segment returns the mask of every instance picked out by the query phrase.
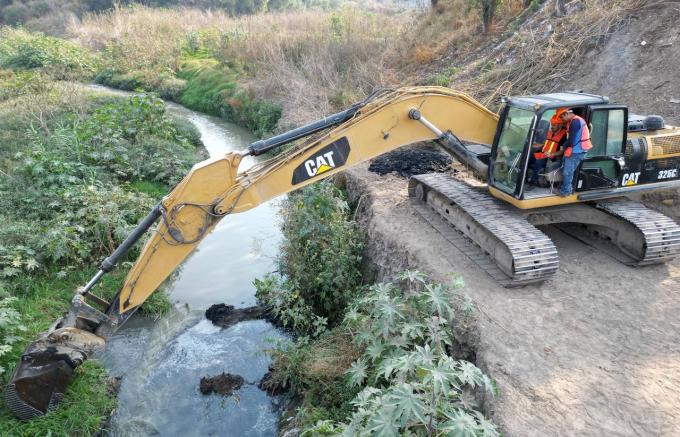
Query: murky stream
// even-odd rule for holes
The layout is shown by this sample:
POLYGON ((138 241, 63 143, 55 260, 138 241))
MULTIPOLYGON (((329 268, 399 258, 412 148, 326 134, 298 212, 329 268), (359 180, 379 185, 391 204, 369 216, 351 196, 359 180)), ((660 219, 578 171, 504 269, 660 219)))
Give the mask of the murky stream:
MULTIPOLYGON (((177 304, 170 313, 155 321, 135 316, 108 341, 106 350, 98 356, 113 375, 122 377, 117 410, 111 421, 111 435, 118 436, 268 436, 277 434, 277 399, 268 396, 256 386, 268 369, 269 360, 261 351, 283 335, 267 322, 260 320, 243 322, 223 331, 205 319, 203 313, 211 304, 223 302, 239 307, 249 306, 255 303, 253 280, 274 268, 273 259, 278 250, 280 235, 275 215, 276 205, 270 202, 252 210, 225 218, 183 265, 176 280, 168 287, 170 299, 177 304), (197 390, 201 376, 213 375, 226 372, 242 375, 246 382, 233 396, 203 395, 197 390)), ((244 128, 168 103, 169 111, 187 118, 200 130, 203 143, 212 157, 234 150, 244 149, 254 139, 244 128)), ((254 162, 249 156, 241 165, 245 169, 254 162)))

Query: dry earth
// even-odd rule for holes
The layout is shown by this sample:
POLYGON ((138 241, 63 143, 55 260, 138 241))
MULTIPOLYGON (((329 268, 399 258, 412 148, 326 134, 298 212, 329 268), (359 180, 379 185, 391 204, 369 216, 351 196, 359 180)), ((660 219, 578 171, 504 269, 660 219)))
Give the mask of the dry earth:
MULTIPOLYGON (((680 436, 680 259, 665 265, 635 269, 628 267, 551 227, 543 229, 556 242, 560 255, 560 269, 553 279, 545 283, 517 289, 506 289, 495 282, 423 220, 410 205, 407 194, 407 180, 393 175, 377 176, 362 165, 345 172, 345 184, 354 202, 361 197, 357 218, 368 234, 367 255, 375 265, 380 280, 404 269, 419 269, 444 282, 451 271, 461 273, 467 284, 466 291, 479 307, 472 335, 478 365, 497 381, 500 395, 484 403, 485 410, 508 436, 680 436)), ((665 207, 680 216, 678 203, 665 207)))
POLYGON ((581 65, 575 65, 571 79, 566 83, 556 85, 562 89, 583 89, 589 92, 595 92, 609 96, 611 101, 628 105, 632 112, 643 114, 658 114, 664 116, 666 121, 676 125, 680 125, 680 25, 680 2, 676 1, 650 2, 648 6, 630 14, 625 22, 597 49, 585 54, 581 65))

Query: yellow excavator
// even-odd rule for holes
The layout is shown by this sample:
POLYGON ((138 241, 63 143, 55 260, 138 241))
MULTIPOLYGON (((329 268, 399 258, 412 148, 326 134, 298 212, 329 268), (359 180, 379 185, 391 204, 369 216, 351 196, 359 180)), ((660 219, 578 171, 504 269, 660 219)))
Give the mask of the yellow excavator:
POLYGON ((59 404, 76 368, 134 313, 225 216, 249 210, 268 200, 333 175, 349 167, 405 145, 434 140, 477 177, 477 184, 442 172, 415 176, 409 180, 409 194, 416 209, 450 241, 472 241, 479 253, 466 253, 498 281, 509 287, 543 281, 555 273, 559 262, 555 245, 536 225, 576 222, 589 237, 613 248, 632 266, 664 262, 680 252, 680 226, 667 217, 622 196, 634 192, 680 186, 680 128, 665 126, 662 117, 629 115, 626 106, 609 104, 607 97, 571 92, 506 98, 498 115, 464 94, 440 87, 414 87, 379 91, 346 110, 303 127, 251 144, 246 151, 231 153, 196 164, 186 177, 160 202, 116 250, 103 261, 97 274, 75 294, 68 312, 25 351, 6 389, 6 404, 21 420, 43 415, 59 404), (593 147, 574 176, 574 194, 562 198, 549 187, 527 190, 528 161, 533 145, 546 136, 548 121, 558 108, 570 108, 589 123, 593 147), (100 278, 115 267, 129 249, 149 231, 150 236, 112 303, 92 293, 100 278), (295 145, 245 171, 237 171, 244 156, 261 154, 290 142, 295 145))

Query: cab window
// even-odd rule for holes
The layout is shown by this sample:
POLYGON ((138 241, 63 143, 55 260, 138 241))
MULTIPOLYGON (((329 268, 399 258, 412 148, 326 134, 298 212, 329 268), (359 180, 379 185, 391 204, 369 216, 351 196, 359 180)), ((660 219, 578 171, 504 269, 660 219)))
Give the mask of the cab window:
POLYGON ((588 155, 589 157, 604 156, 609 156, 621 154, 623 149, 624 135, 625 111, 622 109, 603 109, 594 111, 591 118, 591 140, 593 147, 588 155))
POLYGON ((494 164, 493 169, 493 175, 495 186, 499 189, 513 195, 518 183, 521 179, 524 172, 524 167, 521 161, 522 154, 534 119, 534 112, 512 107, 511 106, 507 113, 498 142, 493 159, 494 164))

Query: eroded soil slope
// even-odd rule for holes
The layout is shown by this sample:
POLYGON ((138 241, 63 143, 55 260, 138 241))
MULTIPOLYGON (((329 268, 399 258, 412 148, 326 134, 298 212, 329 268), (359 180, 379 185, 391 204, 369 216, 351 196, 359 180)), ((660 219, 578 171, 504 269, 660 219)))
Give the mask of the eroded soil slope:
POLYGON ((393 174, 382 176, 369 172, 366 165, 346 171, 346 186, 354 200, 363 196, 357 217, 368 233, 368 253, 381 280, 407 268, 423 270, 443 282, 451 271, 462 274, 468 286, 466 290, 479 307, 474 334, 477 364, 498 382, 499 396, 484 406, 506 436, 589 436, 678 435, 680 425, 680 259, 665 265, 635 269, 628 267, 550 227, 543 229, 555 242, 560 254, 560 269, 553 279, 545 283, 517 289, 506 289, 496 283, 424 221, 411 207, 407 194, 407 180, 393 174))
POLYGON ((630 14, 621 26, 599 48, 584 54, 582 62, 574 66, 572 75, 566 83, 559 84, 557 88, 570 89, 579 89, 608 95, 612 102, 627 104, 633 112, 644 114, 658 114, 665 117, 666 121, 680 126, 680 28, 677 24, 680 20, 680 2, 675 2, 649 2, 648 6, 630 14))

